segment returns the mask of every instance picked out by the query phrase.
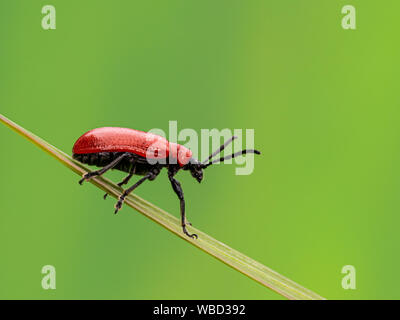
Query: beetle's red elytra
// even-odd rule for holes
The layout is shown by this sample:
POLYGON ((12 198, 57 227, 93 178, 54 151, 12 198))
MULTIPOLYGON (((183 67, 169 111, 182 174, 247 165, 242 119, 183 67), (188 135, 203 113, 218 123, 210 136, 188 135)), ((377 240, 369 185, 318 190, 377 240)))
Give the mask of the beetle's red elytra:
POLYGON ((192 151, 182 145, 170 142, 161 136, 150 133, 127 128, 111 127, 104 127, 91 130, 82 135, 75 143, 73 147, 73 158, 83 163, 100 167, 101 169, 84 174, 79 183, 81 184, 95 176, 100 176, 112 168, 128 173, 125 179, 117 184, 121 186, 127 184, 133 175, 144 176, 120 195, 115 207, 115 214, 119 211, 126 197, 135 189, 146 180, 153 181, 164 167, 168 170, 168 177, 172 187, 180 201, 181 223, 183 233, 192 238, 197 238, 197 234, 190 234, 187 230, 187 225, 192 225, 186 220, 185 211, 185 202, 182 188, 180 184, 174 177, 179 170, 189 170, 194 178, 200 183, 203 178, 203 170, 213 164, 227 160, 248 153, 260 154, 258 150, 246 149, 217 159, 211 160, 222 151, 237 137, 234 136, 228 140, 209 156, 205 161, 201 162, 192 157, 192 151), (149 161, 156 159, 165 161, 149 161))
POLYGON ((176 159, 178 163, 181 167, 188 163, 192 155, 192 151, 183 146, 175 143, 171 143, 161 136, 137 130, 125 128, 111 127, 104 127, 91 130, 82 135, 75 143, 73 149, 73 154, 88 154, 102 152, 129 152, 148 159, 155 159, 165 158, 171 156, 176 159))

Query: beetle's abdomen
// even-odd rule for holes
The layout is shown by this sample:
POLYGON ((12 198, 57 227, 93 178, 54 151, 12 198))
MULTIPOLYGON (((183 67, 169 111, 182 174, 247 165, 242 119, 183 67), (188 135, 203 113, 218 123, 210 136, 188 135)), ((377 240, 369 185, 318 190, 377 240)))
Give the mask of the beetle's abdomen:
POLYGON ((110 127, 104 127, 91 130, 81 136, 75 143, 73 149, 73 154, 87 154, 103 152, 129 152, 138 155, 147 159, 162 159, 168 157, 170 154, 177 159, 180 166, 187 164, 192 156, 192 152, 188 149, 178 144, 169 143, 165 138, 154 134, 126 128, 110 127))
MULTIPOLYGON (((73 153, 73 158, 78 161, 82 163, 99 167, 103 167, 106 166, 116 159, 120 157, 123 153, 115 152, 99 152, 101 153, 77 154, 73 153)), ((129 173, 131 168, 133 164, 129 159, 126 158, 121 161, 113 168, 121 171, 129 173)), ((142 165, 144 165, 143 163, 135 163, 139 170, 142 165)), ((135 170, 135 174, 142 175, 138 170, 135 170)), ((148 172, 148 168, 146 172, 148 172)))

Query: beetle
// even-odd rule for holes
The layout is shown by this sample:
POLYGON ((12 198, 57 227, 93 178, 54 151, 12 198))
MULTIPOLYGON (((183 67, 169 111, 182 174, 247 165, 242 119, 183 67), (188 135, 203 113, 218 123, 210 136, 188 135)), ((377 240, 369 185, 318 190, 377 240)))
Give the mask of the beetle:
MULTIPOLYGON (((82 135, 75 143, 73 147, 73 158, 82 163, 101 167, 101 169, 84 174, 78 184, 89 180, 93 177, 102 175, 112 168, 129 174, 117 186, 121 186, 128 183, 133 175, 144 176, 121 194, 115 206, 115 214, 120 210, 126 197, 146 180, 153 181, 164 167, 168 170, 168 177, 173 189, 180 201, 181 224, 183 233, 192 238, 197 238, 197 234, 190 234, 185 226, 192 225, 186 220, 184 195, 181 185, 175 176, 179 170, 190 171, 191 175, 200 183, 203 178, 203 170, 213 164, 237 157, 249 153, 260 154, 258 150, 247 149, 213 160, 212 159, 221 152, 237 137, 230 138, 205 160, 201 162, 192 157, 192 151, 184 146, 169 141, 158 135, 133 129, 116 127, 104 127, 91 130, 82 135)), ((104 199, 108 196, 106 192, 104 199)))

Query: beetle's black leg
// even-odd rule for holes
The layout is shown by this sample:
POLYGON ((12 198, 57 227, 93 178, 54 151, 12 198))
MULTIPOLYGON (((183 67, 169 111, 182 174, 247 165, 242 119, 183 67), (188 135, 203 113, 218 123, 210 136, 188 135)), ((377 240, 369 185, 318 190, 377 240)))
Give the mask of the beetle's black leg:
POLYGON ((107 165, 102 168, 102 169, 91 172, 89 172, 83 175, 82 179, 79 182, 79 184, 82 184, 86 179, 86 181, 90 180, 93 176, 100 176, 109 170, 115 167, 120 161, 126 157, 130 156, 130 154, 128 153, 124 153, 107 165))
MULTIPOLYGON (((123 180, 117 184, 117 185, 121 187, 123 185, 128 183, 134 174, 135 170, 135 166, 132 166, 132 167, 129 174, 123 179, 125 180, 123 180)), ((108 194, 109 193, 105 193, 103 197, 105 199, 107 198, 108 194)))
POLYGON ((168 175, 171 184, 174 191, 177 195, 180 201, 181 222, 181 224, 184 234, 192 238, 198 238, 197 234, 191 234, 187 231, 186 226, 188 224, 192 225, 186 221, 185 210, 185 203, 183 191, 181 186, 179 182, 174 177, 174 172, 170 171, 169 170, 168 175))
POLYGON ((160 170, 156 168, 151 171, 147 173, 144 177, 139 180, 132 186, 124 191, 124 193, 120 196, 118 201, 115 206, 115 214, 120 210, 124 201, 126 197, 127 196, 135 189, 146 180, 150 180, 151 181, 155 179, 159 173, 161 171, 160 170))

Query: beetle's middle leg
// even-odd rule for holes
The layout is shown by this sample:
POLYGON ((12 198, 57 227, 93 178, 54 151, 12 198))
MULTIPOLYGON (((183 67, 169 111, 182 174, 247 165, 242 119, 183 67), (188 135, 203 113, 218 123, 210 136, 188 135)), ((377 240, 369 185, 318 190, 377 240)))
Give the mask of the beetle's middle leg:
POLYGON ((159 168, 155 168, 151 170, 153 171, 148 172, 144 177, 139 180, 133 185, 129 188, 125 190, 123 194, 120 196, 118 201, 115 206, 115 214, 120 210, 125 199, 130 193, 145 181, 148 180, 152 181, 157 177, 160 172, 159 168))
POLYGON ((96 176, 100 176, 102 175, 109 170, 115 167, 119 162, 125 158, 130 156, 130 153, 126 152, 127 153, 124 153, 117 158, 115 159, 107 165, 105 166, 101 169, 84 174, 82 178, 79 182, 79 184, 82 184, 85 180, 87 181, 91 179, 92 177, 96 176))
MULTIPOLYGON (((128 176, 125 177, 122 181, 117 184, 120 188, 123 185, 128 183, 134 174, 135 172, 135 168, 136 168, 132 160, 132 166, 129 172, 128 176)), ((108 194, 109 193, 105 193, 103 197, 105 199, 107 198, 108 194)))

